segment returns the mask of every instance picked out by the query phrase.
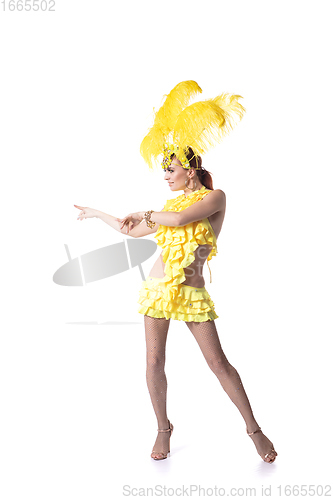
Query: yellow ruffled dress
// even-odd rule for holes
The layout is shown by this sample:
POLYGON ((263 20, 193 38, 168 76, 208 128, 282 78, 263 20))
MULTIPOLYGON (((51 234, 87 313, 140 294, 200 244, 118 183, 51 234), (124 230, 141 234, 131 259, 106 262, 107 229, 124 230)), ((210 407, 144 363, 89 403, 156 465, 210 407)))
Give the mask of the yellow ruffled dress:
MULTIPOLYGON (((165 264, 164 273, 164 278, 157 278, 148 276, 147 280, 143 281, 138 301, 140 305, 138 312, 152 317, 200 322, 213 320, 219 317, 215 311, 213 302, 205 287, 197 288, 182 284, 186 279, 184 268, 188 267, 195 259, 194 252, 199 245, 209 244, 213 247, 206 261, 208 261, 217 254, 217 245, 215 235, 209 220, 206 218, 200 221, 193 222, 181 227, 172 227, 160 225, 155 235, 158 245, 163 248, 162 257, 165 264)), ((212 191, 203 186, 200 190, 194 191, 185 198, 184 194, 168 201, 162 211, 182 211, 203 198, 212 191)))

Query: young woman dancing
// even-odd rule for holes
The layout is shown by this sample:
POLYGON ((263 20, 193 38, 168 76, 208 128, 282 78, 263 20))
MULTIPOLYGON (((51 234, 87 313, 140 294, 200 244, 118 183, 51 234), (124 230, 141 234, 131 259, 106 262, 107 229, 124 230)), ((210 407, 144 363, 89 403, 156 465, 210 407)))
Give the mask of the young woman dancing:
POLYGON ((171 191, 183 190, 184 194, 169 200, 160 212, 153 211, 132 213, 120 219, 86 207, 75 206, 81 210, 78 219, 98 217, 120 232, 136 238, 155 233, 156 242, 163 249, 140 290, 138 312, 144 315, 147 366, 146 371, 147 384, 158 425, 158 434, 150 457, 156 460, 166 459, 170 450, 170 438, 174 429, 168 418, 166 406, 167 382, 165 371, 165 351, 170 319, 184 321, 196 340, 208 365, 220 382, 222 387, 239 410, 246 424, 246 431, 252 439, 259 455, 266 463, 273 463, 277 455, 272 442, 263 434, 254 416, 238 372, 228 361, 222 349, 214 320, 218 318, 211 298, 206 289, 202 271, 205 262, 217 254, 217 240, 222 227, 226 206, 226 196, 220 188, 214 190, 210 173, 203 168, 201 156, 212 144, 212 135, 219 140, 229 130, 233 111, 242 117, 245 110, 237 100, 240 96, 225 94, 214 99, 203 101, 187 106, 190 96, 202 90, 194 81, 186 81, 177 85, 166 98, 165 102, 155 117, 154 125, 143 141, 141 147, 141 153, 151 168, 152 162, 163 151, 162 166, 171 191), (164 142, 171 135, 173 140, 172 144, 164 142))

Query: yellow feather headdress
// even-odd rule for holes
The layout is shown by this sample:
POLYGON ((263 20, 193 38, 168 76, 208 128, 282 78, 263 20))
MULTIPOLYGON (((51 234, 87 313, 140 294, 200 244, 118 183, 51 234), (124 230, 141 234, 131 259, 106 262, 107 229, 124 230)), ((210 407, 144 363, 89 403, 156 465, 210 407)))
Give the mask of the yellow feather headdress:
POLYGON ((171 155, 175 153, 184 168, 191 168, 186 154, 191 146, 195 156, 200 156, 220 142, 234 127, 234 114, 241 120, 246 110, 237 100, 243 96, 224 93, 212 99, 197 102, 187 106, 190 100, 195 94, 203 92, 196 82, 191 80, 179 83, 167 96, 163 104, 155 116, 153 125, 141 143, 140 152, 150 169, 154 168, 153 164, 157 162, 157 157, 163 153, 162 167, 166 168, 171 162, 171 155))

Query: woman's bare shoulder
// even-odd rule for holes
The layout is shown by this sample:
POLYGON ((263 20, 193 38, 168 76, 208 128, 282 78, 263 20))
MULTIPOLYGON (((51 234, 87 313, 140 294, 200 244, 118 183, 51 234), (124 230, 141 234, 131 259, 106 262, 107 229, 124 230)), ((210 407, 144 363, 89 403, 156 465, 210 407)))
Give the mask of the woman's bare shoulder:
POLYGON ((218 192, 223 193, 221 194, 225 197, 226 196, 224 191, 220 189, 214 189, 213 192, 218 192))

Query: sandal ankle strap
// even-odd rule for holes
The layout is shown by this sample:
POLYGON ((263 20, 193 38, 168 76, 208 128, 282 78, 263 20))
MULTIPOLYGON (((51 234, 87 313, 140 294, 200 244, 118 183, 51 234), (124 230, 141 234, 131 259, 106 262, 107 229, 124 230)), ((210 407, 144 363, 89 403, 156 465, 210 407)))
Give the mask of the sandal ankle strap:
POLYGON ((167 429, 157 429, 158 432, 168 432, 173 430, 173 427, 171 423, 170 422, 169 420, 169 428, 167 429))
POLYGON ((247 432, 248 435, 250 436, 256 433, 261 431, 261 430, 260 426, 258 429, 250 433, 247 432))

